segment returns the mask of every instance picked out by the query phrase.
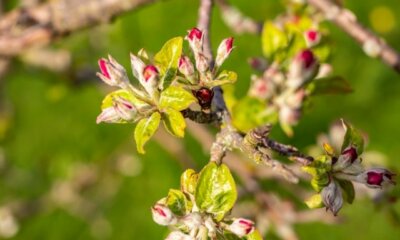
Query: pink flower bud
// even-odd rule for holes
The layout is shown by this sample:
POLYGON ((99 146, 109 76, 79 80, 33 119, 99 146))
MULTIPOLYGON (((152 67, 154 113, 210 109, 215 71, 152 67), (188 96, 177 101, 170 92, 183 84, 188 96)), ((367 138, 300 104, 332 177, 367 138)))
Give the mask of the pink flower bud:
POLYGON ((254 76, 252 78, 252 83, 251 87, 249 91, 249 95, 260 99, 263 100, 267 99, 267 98, 271 97, 274 92, 275 88, 274 84, 272 84, 272 82, 267 79, 263 78, 259 78, 254 76))
POLYGON ((394 186, 395 182, 395 174, 391 172, 386 169, 380 168, 377 168, 368 170, 357 176, 357 181, 361 182, 372 188, 381 188, 388 185, 393 184, 394 186))
POLYGON ((110 56, 109 55, 109 59, 100 59, 98 62, 100 69, 101 73, 97 73, 97 76, 107 84, 111 86, 114 86, 125 87, 129 82, 126 72, 123 66, 122 66, 115 60, 110 56))
POLYGON ((203 221, 201 214, 198 212, 193 212, 191 213, 186 215, 182 220, 183 224, 184 224, 190 229, 194 229, 202 225, 203 221))
POLYGON ((281 123, 286 124, 292 126, 297 124, 301 116, 301 111, 300 109, 292 108, 285 104, 286 105, 282 105, 279 110, 279 119, 281 123))
POLYGON ((177 222, 177 218, 176 217, 169 208, 162 204, 157 204, 151 208, 152 212, 153 219, 157 224, 165 226, 171 225, 176 223, 177 222))
POLYGON ((244 237, 254 231, 255 227, 254 226, 254 222, 251 221, 247 219, 242 218, 238 218, 233 221, 232 224, 229 225, 227 229, 236 235, 241 238, 244 237))
POLYGON ((195 240, 195 238, 189 235, 183 233, 179 231, 174 231, 170 233, 165 240, 195 240))
POLYGON ((209 69, 209 64, 208 59, 201 53, 199 53, 195 55, 196 67, 199 72, 204 73, 209 69))
POLYGON ((324 187, 321 193, 322 200, 327 210, 329 210, 336 216, 339 211, 342 207, 343 203, 343 199, 341 190, 339 186, 337 185, 335 181, 331 180, 328 186, 324 187))
POLYGON ((217 67, 221 66, 223 62, 224 62, 231 52, 233 48, 233 37, 229 37, 229 38, 224 39, 219 46, 217 52, 216 60, 215 63, 216 67, 217 67))
POLYGON ((133 103, 126 99, 118 96, 119 97, 114 98, 113 107, 114 105, 115 110, 121 119, 128 121, 134 120, 137 114, 137 110, 133 103))
POLYGON ((354 147, 350 146, 351 147, 346 148, 339 157, 336 162, 333 163, 333 170, 336 171, 340 171, 344 169, 345 169, 351 165, 357 160, 358 156, 357 151, 354 147))
POLYGON ((248 59, 248 64, 254 69, 258 71, 263 72, 267 69, 268 65, 265 59, 258 57, 253 57, 248 59))
POLYGON ((194 89, 193 94, 198 100, 198 102, 202 109, 209 109, 211 106, 212 101, 214 94, 213 90, 211 89, 206 88, 202 88, 196 91, 194 89))
POLYGON ((194 28, 189 31, 188 32, 188 36, 187 34, 186 38, 189 42, 189 44, 191 48, 195 54, 200 52, 202 51, 203 37, 203 32, 196 28, 194 28))
POLYGON ((158 72, 157 68, 153 65, 149 65, 145 67, 143 71, 143 75, 146 82, 148 82, 150 79, 155 78, 158 76, 158 72))
POLYGON ((118 113, 117 112, 114 107, 108 107, 110 108, 105 108, 97 118, 96 121, 97 125, 98 124, 102 122, 109 123, 117 123, 120 121, 120 117, 118 113))
POLYGON ((306 43, 308 47, 312 47, 316 45, 320 42, 321 36, 321 34, 316 30, 311 29, 304 32, 304 37, 306 41, 306 43))
POLYGON ((288 77, 287 85, 291 88, 297 88, 301 86, 312 79, 317 73, 318 67, 318 62, 311 50, 306 49, 302 51, 297 55, 289 66, 288 77))
POLYGON ((181 74, 182 73, 187 79, 188 77, 188 80, 192 80, 194 76, 194 68, 193 64, 190 59, 189 57, 182 55, 179 61, 178 67, 181 74))

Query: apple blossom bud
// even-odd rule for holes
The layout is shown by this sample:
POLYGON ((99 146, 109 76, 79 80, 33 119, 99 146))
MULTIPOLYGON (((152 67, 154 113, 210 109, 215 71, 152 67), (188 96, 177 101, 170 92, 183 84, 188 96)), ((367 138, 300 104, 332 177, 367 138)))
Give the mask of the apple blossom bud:
POLYGON ((289 106, 285 104, 286 105, 282 105, 279 110, 279 119, 281 123, 293 126, 297 124, 301 116, 301 109, 296 108, 292 108, 289 106))
POLYGON ((113 105, 116 111, 120 117, 121 118, 124 120, 128 121, 132 120, 136 117, 137 113, 137 109, 133 104, 133 103, 126 99, 118 96, 119 97, 114 98, 113 101, 113 105))
POLYGON ((312 47, 316 45, 320 42, 321 36, 320 32, 316 31, 318 30, 311 29, 304 32, 304 37, 306 41, 307 47, 312 47))
POLYGON ((209 69, 209 63, 207 58, 201 53, 199 53, 195 55, 196 67, 199 72, 204 73, 209 69))
POLYGON ((306 49, 302 51, 296 56, 292 62, 289 67, 288 78, 287 83, 288 87, 296 89, 312 79, 316 75, 318 68, 318 62, 311 50, 306 49))
POLYGON ((188 214, 181 219, 182 223, 186 225, 189 229, 193 229, 203 224, 201 223, 203 222, 201 214, 198 212, 193 212, 189 214, 188 214))
POLYGON ((339 211, 342 207, 343 203, 343 199, 341 190, 339 186, 337 185, 335 181, 331 180, 328 186, 324 187, 321 193, 322 200, 327 210, 329 209, 332 213, 336 216, 339 211))
POLYGON ((273 94, 273 84, 270 82, 264 79, 260 78, 252 78, 253 82, 249 91, 249 95, 260 99, 263 100, 267 99, 269 97, 273 94))
POLYGON ((224 39, 220 44, 217 51, 217 54, 215 62, 216 67, 217 67, 221 66, 226 59, 230 54, 233 48, 233 37, 229 37, 229 38, 224 39))
POLYGON ((96 122, 98 124, 102 122, 109 123, 116 123, 120 121, 120 117, 118 113, 115 109, 114 107, 110 107, 103 109, 100 115, 97 117, 96 122))
POLYGON ((214 94, 213 90, 211 89, 206 88, 202 88, 198 90, 193 90, 193 94, 198 100, 198 102, 202 109, 209 109, 211 106, 212 101, 214 94))
POLYGON ((142 75, 144 81, 141 81, 142 85, 149 94, 150 96, 154 96, 154 95, 157 90, 158 81, 159 73, 157 69, 154 65, 149 65, 145 67, 144 66, 142 75))
POLYGON ((122 66, 115 60, 110 56, 109 55, 109 59, 100 59, 98 62, 100 69, 101 73, 97 73, 97 76, 107 84, 111 86, 116 86, 123 87, 127 84, 129 83, 128 77, 125 70, 123 66, 122 66))
POLYGON ((157 224, 165 226, 171 225, 177 223, 177 219, 176 217, 169 208, 162 204, 157 203, 157 204, 152 207, 152 213, 153 219, 157 224))
POLYGON ((361 174, 358 175, 356 181, 366 184, 368 187, 373 188, 381 188, 388 185, 393 184, 394 186, 395 182, 394 178, 395 174, 391 172, 386 169, 380 168, 373 168, 375 169, 370 169, 365 171, 361 174))
POLYGON ((189 31, 188 32, 188 36, 187 34, 186 38, 189 42, 189 44, 194 53, 196 54, 202 51, 203 37, 203 32, 200 30, 196 28, 194 28, 189 31))
POLYGON ((192 80, 194 76, 194 67, 192 62, 191 61, 189 57, 182 55, 179 60, 178 66, 179 70, 179 72, 183 74, 188 80, 192 80))
POLYGON ((183 232, 178 231, 174 231, 170 233, 165 239, 166 240, 195 240, 195 238, 189 235, 183 233, 183 232))
POLYGON ((145 67, 143 71, 143 75, 146 82, 150 82, 148 81, 152 79, 152 78, 156 78, 158 76, 158 72, 157 68, 153 65, 149 65, 145 67))
POLYGON ((244 237, 254 231, 255 227, 254 226, 254 222, 251 221, 247 219, 241 218, 237 218, 239 219, 236 219, 229 225, 227 229, 236 235, 241 238, 244 237))
POLYGON ((248 59, 248 64, 254 69, 258 71, 263 72, 267 69, 268 66, 267 62, 264 58, 258 57, 253 57, 248 59))
POLYGON ((337 160, 333 165, 333 170, 335 171, 339 171, 344 169, 348 167, 353 164, 358 157, 357 150, 352 146, 350 146, 343 151, 337 160))

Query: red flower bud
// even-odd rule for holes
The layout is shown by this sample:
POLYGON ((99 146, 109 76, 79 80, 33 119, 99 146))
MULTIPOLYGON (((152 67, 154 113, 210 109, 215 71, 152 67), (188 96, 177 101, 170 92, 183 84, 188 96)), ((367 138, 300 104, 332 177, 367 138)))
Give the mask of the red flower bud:
POLYGON ((215 63, 216 67, 217 67, 221 66, 223 62, 224 62, 231 52, 233 48, 233 37, 229 37, 229 38, 224 39, 219 46, 217 52, 216 60, 215 63))
POLYGON ((320 37, 321 39, 320 33, 316 30, 309 30, 304 33, 304 36, 308 47, 311 47, 317 45, 320 41, 320 37))
POLYGON ((358 157, 357 151, 354 147, 350 147, 346 149, 342 152, 342 155, 346 156, 351 163, 353 163, 358 157))
POLYGON ((153 78, 157 76, 158 75, 158 71, 157 68, 153 65, 149 65, 145 67, 143 71, 143 76, 146 82, 151 78, 153 78))
POLYGON ((190 30, 187 37, 188 37, 188 39, 192 41, 196 39, 198 40, 202 39, 202 34, 203 36, 202 30, 201 32, 198 28, 194 28, 190 30))
POLYGON ((189 57, 182 55, 179 60, 179 62, 178 67, 180 72, 190 81, 191 81, 194 75, 194 67, 189 57))
POLYGON ((198 100, 198 102, 202 109, 209 109, 211 106, 212 101, 214 94, 213 90, 211 89, 206 88, 202 88, 196 91, 194 89, 193 94, 198 100))
POLYGON ((315 59, 313 52, 311 50, 305 49, 307 50, 302 51, 297 57, 302 63, 305 68, 307 69, 310 68, 316 61, 316 57, 315 59))
POLYGON ((366 172, 366 182, 368 186, 373 187, 381 187, 386 184, 395 184, 394 178, 395 174, 385 169, 371 169, 366 172))
POLYGON ((292 88, 297 88, 301 86, 305 83, 311 80, 317 73, 318 67, 318 63, 316 58, 311 50, 305 49, 299 53, 294 59, 291 64, 289 68, 287 85, 292 88))
POLYGON ((228 230, 235 234, 236 235, 241 238, 244 237, 254 231, 255 227, 254 226, 254 222, 251 221, 247 219, 242 218, 238 218, 233 221, 231 225, 228 226, 228 230))
POLYGON ((100 59, 98 62, 101 72, 101 74, 103 74, 106 78, 110 79, 110 75, 107 68, 107 60, 103 59, 100 59))
POLYGON ((123 66, 119 64, 116 60, 109 56, 109 59, 100 59, 98 62, 100 69, 101 73, 97 73, 97 76, 103 81, 107 84, 111 86, 116 86, 124 88, 129 82, 128 77, 125 70, 123 66))

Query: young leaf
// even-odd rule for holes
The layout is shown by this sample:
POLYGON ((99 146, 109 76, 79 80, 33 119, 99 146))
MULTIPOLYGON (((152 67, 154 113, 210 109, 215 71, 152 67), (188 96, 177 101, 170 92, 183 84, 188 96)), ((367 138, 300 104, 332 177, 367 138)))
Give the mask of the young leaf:
POLYGON ((349 82, 343 78, 338 76, 332 76, 334 77, 330 77, 320 78, 316 79, 308 85, 307 89, 309 93, 313 95, 328 94, 345 94, 350 93, 354 90, 351 87, 349 82))
POLYGON ((182 47, 183 41, 182 37, 175 37, 166 42, 162 48, 154 57, 154 61, 160 72, 161 79, 160 84, 161 89, 164 89, 169 86, 171 82, 175 76, 178 68, 178 64, 182 51, 182 47))
POLYGON ((263 240, 263 239, 260 232, 257 229, 253 231, 253 232, 246 236, 246 240, 263 240))
POLYGON ((192 169, 187 169, 181 176, 180 181, 181 185, 181 189, 182 191, 190 194, 194 194, 196 187, 198 178, 198 174, 192 169))
POLYGON ((170 108, 168 108, 164 110, 163 117, 163 122, 166 129, 169 133, 175 136, 180 137, 184 137, 184 130, 186 127, 186 123, 183 116, 182 116, 181 112, 175 110, 170 108))
POLYGON ((149 118, 145 118, 139 121, 136 127, 134 132, 134 136, 136 143, 138 152, 142 154, 146 153, 145 152, 143 148, 145 144, 153 135, 156 131, 159 125, 161 117, 160 113, 156 112, 154 112, 149 118))
POLYGON ((271 22, 267 20, 264 24, 264 25, 262 33, 262 47, 264 55, 268 58, 272 58, 277 52, 283 49, 288 46, 288 40, 286 34, 271 22))
POLYGON ((175 86, 170 86, 162 92, 160 96, 159 107, 162 109, 171 108, 177 111, 181 111, 189 107, 192 103, 196 101, 195 97, 190 93, 183 89, 183 88, 175 86))
POLYGON ((349 124, 342 120, 342 123, 346 131, 344 138, 344 140, 341 148, 341 152, 343 152, 346 148, 351 147, 352 147, 356 148, 358 156, 359 155, 361 155, 364 149, 364 139, 362 135, 359 131, 349 124))
POLYGON ((135 106, 135 107, 139 108, 139 109, 150 105, 138 99, 129 92, 126 90, 120 89, 122 90, 119 90, 112 92, 106 96, 102 102, 101 108, 102 110, 109 107, 113 106, 113 99, 115 99, 117 97, 121 97, 127 100, 132 102, 135 106))
POLYGON ((344 199, 350 204, 352 204, 354 200, 355 196, 355 191, 354 186, 352 182, 347 180, 341 180, 337 179, 337 181, 339 184, 342 190, 344 199))
POLYGON ((166 204, 171 211, 175 214, 181 216, 185 215, 190 211, 192 203, 189 201, 188 200, 184 194, 184 193, 179 190, 174 189, 170 189, 168 195, 166 199, 166 204))
POLYGON ((319 208, 324 206, 323 201, 322 203, 322 198, 320 194, 315 194, 305 201, 305 203, 308 207, 312 209, 315 208, 319 208))
POLYGON ((237 75, 235 72, 231 71, 224 70, 219 74, 217 78, 212 81, 207 82, 205 85, 209 88, 226 84, 230 84, 234 83, 237 79, 237 75))
POLYGON ((233 178, 228 167, 224 164, 218 165, 214 162, 211 162, 205 166, 200 173, 195 193, 195 199, 196 203, 200 210, 210 213, 214 214, 217 221, 221 220, 227 212, 229 212, 236 202, 237 196, 236 186, 233 178))

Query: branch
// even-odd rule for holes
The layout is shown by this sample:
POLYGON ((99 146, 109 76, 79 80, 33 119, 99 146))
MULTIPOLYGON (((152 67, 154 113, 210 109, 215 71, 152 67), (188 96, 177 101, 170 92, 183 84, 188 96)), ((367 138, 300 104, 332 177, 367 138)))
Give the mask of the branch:
POLYGON ((190 109, 186 109, 182 111, 181 112, 184 118, 187 118, 195 122, 203 124, 210 123, 218 122, 222 119, 221 118, 218 114, 218 113, 213 112, 207 113, 203 111, 194 111, 190 109))
POLYGON ((121 14, 138 8, 144 5, 159 1, 157 0, 63 0, 55 0, 30 8, 19 8, 9 13, 0 19, 0 56, 6 56, 11 57, 19 54, 23 51, 34 46, 46 45, 55 39, 85 28, 108 22, 114 17, 121 14))
POLYGON ((386 43, 382 39, 377 36, 371 31, 359 23, 354 15, 350 10, 340 7, 334 3, 328 0, 308 0, 308 3, 323 13, 324 13, 327 19, 332 21, 339 27, 358 42, 362 47, 365 53, 369 56, 374 57, 379 57, 386 64, 390 66, 396 71, 400 74, 400 54, 386 43))

